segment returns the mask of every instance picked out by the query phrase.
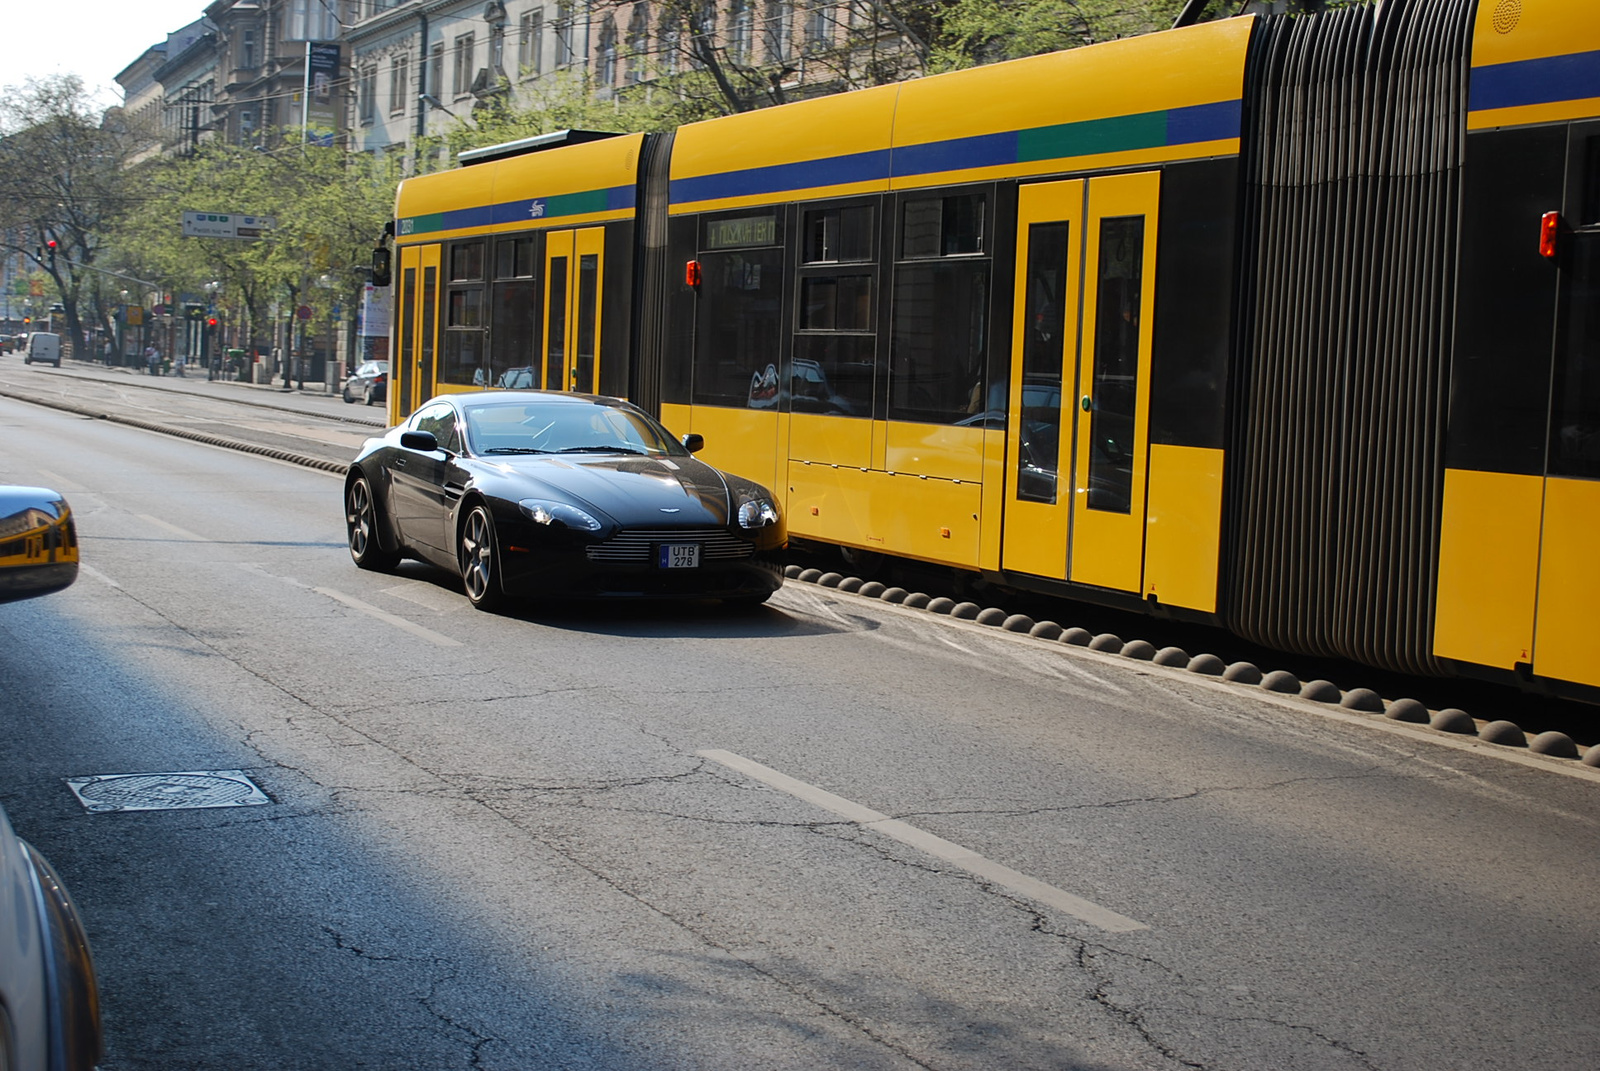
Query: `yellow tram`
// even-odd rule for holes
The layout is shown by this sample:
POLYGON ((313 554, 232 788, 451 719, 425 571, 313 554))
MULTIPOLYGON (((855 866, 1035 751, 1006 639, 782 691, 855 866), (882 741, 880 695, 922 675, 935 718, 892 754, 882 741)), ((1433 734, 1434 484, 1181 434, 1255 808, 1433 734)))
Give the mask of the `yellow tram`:
POLYGON ((529 385, 629 397, 679 432, 702 434, 709 462, 764 482, 780 494, 795 538, 969 569, 1012 586, 1220 623, 1267 645, 1417 672, 1505 676, 1554 691, 1600 696, 1600 553, 1600 24, 1587 0, 1395 0, 1313 17, 1247 16, 688 125, 670 133, 611 136, 573 132, 462 154, 463 167, 403 182, 395 208, 395 362, 389 416, 398 422, 434 392, 529 385))

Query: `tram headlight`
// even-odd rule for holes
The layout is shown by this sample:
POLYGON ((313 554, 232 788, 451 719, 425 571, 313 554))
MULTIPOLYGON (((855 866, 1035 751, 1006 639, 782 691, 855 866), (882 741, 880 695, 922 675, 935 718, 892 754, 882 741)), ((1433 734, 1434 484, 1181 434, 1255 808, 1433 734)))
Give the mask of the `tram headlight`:
POLYGON ((524 515, 536 523, 550 527, 560 527, 591 532, 598 531, 603 527, 600 521, 580 508, 566 503, 535 499, 528 499, 519 501, 519 507, 524 515))
POLYGON ((761 497, 743 499, 738 510, 738 520, 741 527, 747 529, 758 529, 778 523, 780 518, 779 512, 775 504, 769 499, 761 497))

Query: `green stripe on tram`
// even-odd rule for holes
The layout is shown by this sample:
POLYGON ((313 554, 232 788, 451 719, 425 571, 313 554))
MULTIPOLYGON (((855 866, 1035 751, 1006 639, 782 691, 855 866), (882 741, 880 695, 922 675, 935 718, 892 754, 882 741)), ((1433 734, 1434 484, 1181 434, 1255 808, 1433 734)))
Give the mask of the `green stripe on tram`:
POLYGON ((1166 146, 1168 137, 1166 111, 1145 113, 1069 123, 1018 131, 1018 162, 1022 163, 1064 158, 1096 155, 1166 146))

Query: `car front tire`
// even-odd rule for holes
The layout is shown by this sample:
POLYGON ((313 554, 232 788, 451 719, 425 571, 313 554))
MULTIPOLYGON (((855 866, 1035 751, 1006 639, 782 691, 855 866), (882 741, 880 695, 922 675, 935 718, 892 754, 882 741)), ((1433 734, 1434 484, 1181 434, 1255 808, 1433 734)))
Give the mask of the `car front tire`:
POLYGON ((351 481, 346 492, 346 515, 349 546, 352 559, 359 568, 376 571, 389 571, 398 564, 400 554, 382 549, 380 537, 381 526, 379 512, 369 481, 363 476, 351 481))
POLYGON ((493 612, 503 604, 505 598, 500 585, 500 564, 493 520, 486 506, 481 503, 473 506, 461 526, 458 544, 458 565, 468 600, 476 609, 493 612))
POLYGON ((365 405, 371 407, 374 403, 374 398, 372 390, 369 388, 364 392, 365 405))

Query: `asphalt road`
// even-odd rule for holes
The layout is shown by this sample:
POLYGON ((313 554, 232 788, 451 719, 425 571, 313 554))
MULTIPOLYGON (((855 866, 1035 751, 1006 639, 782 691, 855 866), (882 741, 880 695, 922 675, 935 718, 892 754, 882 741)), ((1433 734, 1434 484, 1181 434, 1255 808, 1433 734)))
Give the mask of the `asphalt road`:
POLYGON ((486 615, 471 610, 449 577, 411 563, 389 577, 356 571, 346 556, 336 476, 0 399, 0 481, 54 484, 77 508, 86 569, 60 596, 0 607, 0 803, 60 869, 87 919, 101 974, 109 1048, 103 1068, 1022 1069, 1589 1069, 1600 1046, 1599 771, 1384 723, 809 586, 789 585, 764 612, 736 617, 699 605, 486 615), (265 806, 89 813, 64 782, 96 774, 244 770, 271 799, 265 806))

